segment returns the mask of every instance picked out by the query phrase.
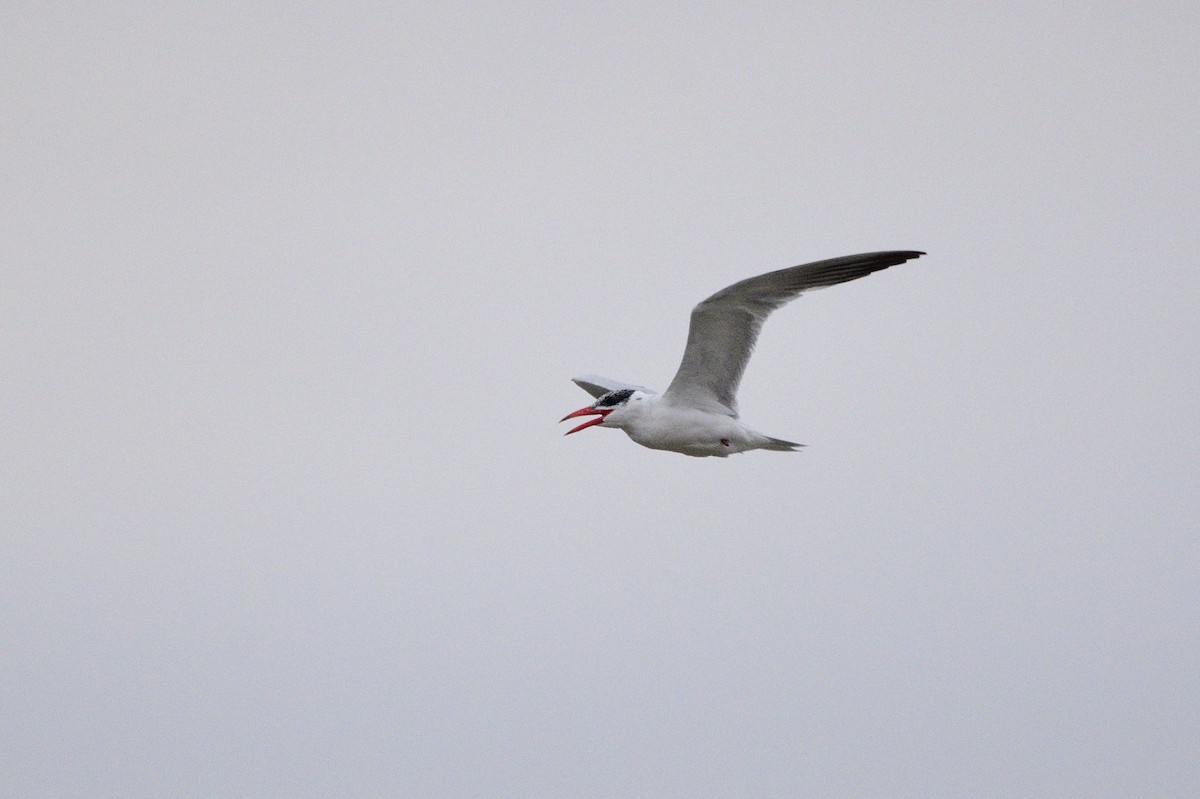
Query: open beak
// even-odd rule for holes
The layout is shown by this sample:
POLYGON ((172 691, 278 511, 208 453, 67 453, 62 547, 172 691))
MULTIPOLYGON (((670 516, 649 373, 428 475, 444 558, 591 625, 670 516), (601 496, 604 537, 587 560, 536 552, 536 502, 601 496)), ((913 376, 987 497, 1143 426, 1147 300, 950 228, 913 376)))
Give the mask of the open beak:
POLYGON ((595 416, 597 417, 578 425, 563 435, 569 435, 589 427, 602 423, 608 414, 613 411, 610 409, 598 409, 588 406, 575 411, 564 417, 560 421, 583 416, 595 416))

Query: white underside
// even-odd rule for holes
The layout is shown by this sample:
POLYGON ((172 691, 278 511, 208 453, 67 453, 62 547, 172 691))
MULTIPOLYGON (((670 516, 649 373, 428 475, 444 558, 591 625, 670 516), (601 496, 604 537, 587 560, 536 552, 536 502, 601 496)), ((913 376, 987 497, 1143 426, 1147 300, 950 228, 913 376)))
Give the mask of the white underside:
POLYGON ((667 405, 654 396, 622 412, 611 414, 601 426, 622 428, 635 443, 653 449, 672 451, 695 457, 721 457, 756 449, 790 450, 786 443, 754 431, 730 416, 710 413, 702 410, 667 405))

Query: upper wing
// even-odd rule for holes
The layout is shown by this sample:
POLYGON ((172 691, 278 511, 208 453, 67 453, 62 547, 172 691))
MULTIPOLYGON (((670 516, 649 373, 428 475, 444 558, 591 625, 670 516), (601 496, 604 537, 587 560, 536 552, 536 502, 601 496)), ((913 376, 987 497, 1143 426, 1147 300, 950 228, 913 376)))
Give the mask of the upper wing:
POLYGON ((846 282, 926 254, 918 251, 888 251, 845 256, 778 270, 744 280, 727 287, 699 303, 692 311, 688 338, 682 362, 673 380, 663 396, 664 402, 737 417, 736 395, 739 384, 763 323, 769 314, 807 290, 846 282))
POLYGON ((616 380, 591 374, 572 378, 573 382, 597 399, 610 391, 629 389, 642 391, 648 394, 657 393, 641 386, 626 383, 616 380))

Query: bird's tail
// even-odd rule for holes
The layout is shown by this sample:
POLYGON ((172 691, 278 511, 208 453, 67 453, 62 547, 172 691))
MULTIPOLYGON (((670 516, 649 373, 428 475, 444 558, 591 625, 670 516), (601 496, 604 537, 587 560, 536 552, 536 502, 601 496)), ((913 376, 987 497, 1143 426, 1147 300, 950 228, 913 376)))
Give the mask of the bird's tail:
POLYGON ((762 445, 763 449, 778 451, 796 451, 806 446, 806 445, 787 441, 775 438, 764 436, 766 443, 762 445))

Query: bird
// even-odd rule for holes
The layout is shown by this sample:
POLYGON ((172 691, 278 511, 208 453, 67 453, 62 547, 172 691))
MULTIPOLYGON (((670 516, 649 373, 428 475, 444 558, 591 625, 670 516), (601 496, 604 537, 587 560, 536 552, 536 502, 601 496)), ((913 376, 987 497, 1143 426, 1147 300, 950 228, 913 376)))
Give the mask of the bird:
POLYGON ((805 445, 761 434, 739 421, 736 393, 763 324, 771 313, 807 291, 847 282, 927 254, 920 251, 896 250, 843 256, 773 271, 734 283, 697 304, 691 312, 689 331, 682 362, 665 392, 594 375, 582 375, 571 380, 595 398, 593 403, 566 415, 560 422, 579 417, 592 417, 563 434, 569 435, 591 427, 619 428, 634 442, 650 449, 676 452, 695 457, 722 457, 753 450, 796 451, 805 445))

